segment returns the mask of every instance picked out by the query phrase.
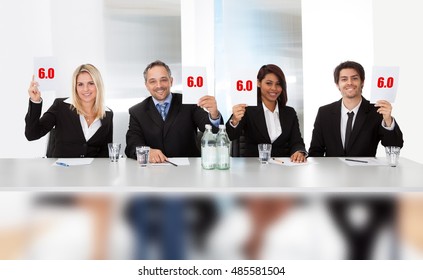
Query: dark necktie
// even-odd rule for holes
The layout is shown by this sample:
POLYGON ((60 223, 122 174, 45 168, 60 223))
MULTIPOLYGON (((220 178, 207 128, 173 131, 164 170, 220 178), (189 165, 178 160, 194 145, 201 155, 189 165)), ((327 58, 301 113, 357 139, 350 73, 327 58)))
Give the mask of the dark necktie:
POLYGON ((352 128, 352 124, 354 115, 354 112, 349 112, 348 114, 347 112, 348 118, 346 128, 345 137, 345 141, 344 150, 346 151, 348 146, 351 135, 352 128))
POLYGON ((166 108, 168 104, 166 101, 165 103, 159 104, 161 103, 157 103, 157 105, 156 105, 161 115, 163 120, 165 120, 166 116, 166 108))

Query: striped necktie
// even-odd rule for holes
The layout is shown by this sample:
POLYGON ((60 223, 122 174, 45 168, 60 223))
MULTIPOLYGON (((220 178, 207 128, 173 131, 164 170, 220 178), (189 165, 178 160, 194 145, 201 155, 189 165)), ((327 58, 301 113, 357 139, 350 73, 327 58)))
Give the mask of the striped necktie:
POLYGON ((166 110, 168 103, 166 102, 162 103, 156 103, 158 104, 156 106, 158 110, 161 115, 163 120, 167 119, 166 118, 166 110))

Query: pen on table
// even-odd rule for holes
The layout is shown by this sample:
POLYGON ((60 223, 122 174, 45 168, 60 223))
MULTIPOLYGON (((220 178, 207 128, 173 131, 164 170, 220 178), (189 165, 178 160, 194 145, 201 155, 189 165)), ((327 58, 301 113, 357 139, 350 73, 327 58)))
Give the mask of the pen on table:
POLYGON ((349 161, 363 163, 368 163, 368 161, 360 160, 352 159, 348 159, 348 158, 344 160, 349 161))
POLYGON ((164 161, 172 165, 177 167, 178 165, 170 161, 166 160, 164 161))
POLYGON ((275 161, 283 164, 284 162, 281 160, 275 158, 275 157, 271 158, 275 161))
POLYGON ((67 167, 69 167, 69 164, 67 164, 63 162, 56 162, 56 165, 67 167))

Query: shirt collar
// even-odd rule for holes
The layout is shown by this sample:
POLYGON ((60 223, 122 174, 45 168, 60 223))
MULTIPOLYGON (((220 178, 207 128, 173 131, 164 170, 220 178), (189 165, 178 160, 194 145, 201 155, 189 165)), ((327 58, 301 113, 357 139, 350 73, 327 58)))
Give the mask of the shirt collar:
POLYGON ((265 105, 263 102, 262 104, 264 112, 268 111, 269 112, 273 114, 276 113, 279 115, 279 110, 278 103, 276 100, 276 106, 274 112, 270 111, 265 105))
POLYGON ((153 101, 155 106, 157 106, 157 104, 165 103, 168 102, 166 103, 171 104, 172 98, 172 93, 170 93, 166 98, 165 100, 161 102, 156 99, 153 96, 152 99, 153 101))
POLYGON ((347 109, 342 101, 341 102, 341 114, 344 115, 350 112, 354 112, 354 115, 357 115, 357 113, 362 102, 362 99, 357 106, 351 110, 347 109))

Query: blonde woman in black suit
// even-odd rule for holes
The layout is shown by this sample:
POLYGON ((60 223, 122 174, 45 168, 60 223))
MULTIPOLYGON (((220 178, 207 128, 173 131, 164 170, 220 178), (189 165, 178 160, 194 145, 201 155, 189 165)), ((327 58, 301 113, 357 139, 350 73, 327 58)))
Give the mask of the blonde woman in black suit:
POLYGON ((104 87, 101 75, 98 69, 94 66, 90 64, 84 64, 77 67, 73 74, 72 87, 72 96, 69 98, 57 98, 49 109, 45 112, 41 118, 42 102, 41 93, 38 88, 38 83, 33 79, 30 84, 28 91, 30 99, 29 104, 28 111, 25 118, 26 125, 25 130, 25 136, 30 141, 39 139, 55 128, 56 133, 53 153, 52 157, 108 157, 108 149, 107 144, 112 142, 113 134, 113 112, 104 105, 104 87))

